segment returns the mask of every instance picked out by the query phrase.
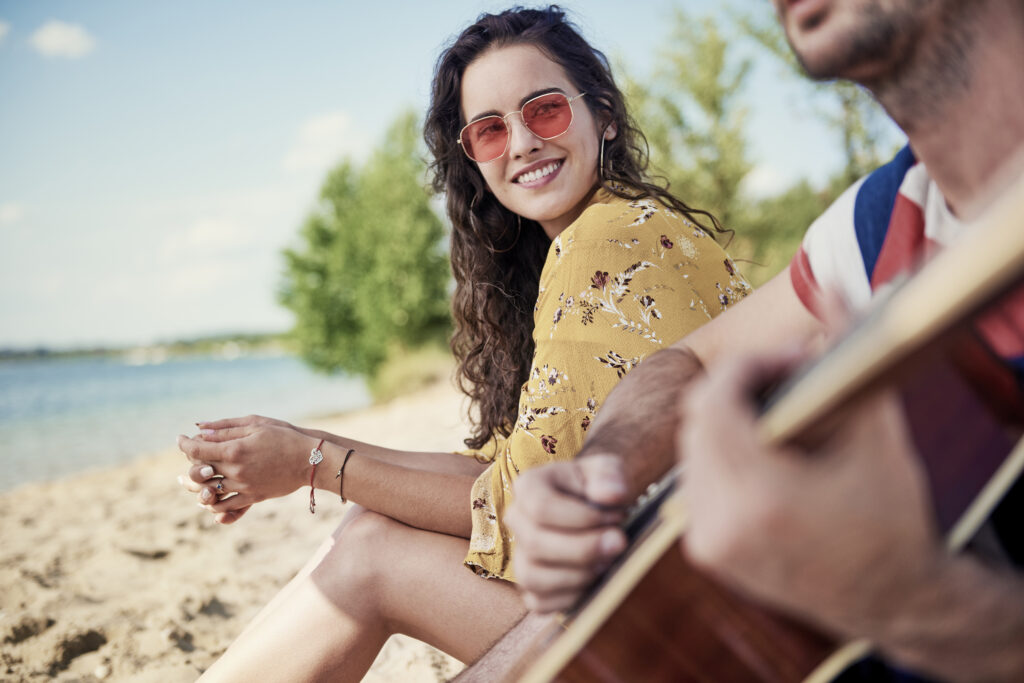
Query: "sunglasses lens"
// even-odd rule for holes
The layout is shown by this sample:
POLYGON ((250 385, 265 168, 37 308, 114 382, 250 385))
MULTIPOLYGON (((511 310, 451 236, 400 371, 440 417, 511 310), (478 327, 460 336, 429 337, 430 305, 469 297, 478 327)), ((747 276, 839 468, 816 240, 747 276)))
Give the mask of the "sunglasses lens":
POLYGON ((565 95, 560 93, 551 93, 532 100, 525 105, 522 111, 523 120, 526 126, 538 137, 549 139, 561 135, 567 131, 572 121, 573 116, 569 101, 565 95))
POLYGON ((508 140, 508 129, 503 119, 497 116, 489 116, 473 122, 463 130, 461 138, 462 144, 469 157, 476 161, 481 163, 498 158, 503 154, 508 140))
MULTIPOLYGON (((565 133, 572 123, 573 115, 568 96, 561 93, 550 93, 533 99, 526 103, 521 111, 523 123, 535 135, 543 139, 551 139, 565 133)), ((467 155, 473 160, 479 163, 491 161, 503 155, 508 143, 510 132, 504 118, 496 115, 491 115, 477 120, 467 125, 461 132, 460 141, 467 155)))

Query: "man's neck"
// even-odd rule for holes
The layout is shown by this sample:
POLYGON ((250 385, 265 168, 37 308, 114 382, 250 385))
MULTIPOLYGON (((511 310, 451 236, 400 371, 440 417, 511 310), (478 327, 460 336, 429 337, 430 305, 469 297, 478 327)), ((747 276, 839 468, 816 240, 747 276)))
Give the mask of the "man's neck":
POLYGON ((886 83, 867 84, 893 119, 906 133, 917 158, 925 164, 953 212, 962 218, 969 219, 980 199, 991 194, 1000 172, 1024 145, 1024 31, 1024 9, 1017 0, 994 0, 990 2, 964 3, 967 12, 976 12, 969 18, 970 24, 932 31, 908 66, 886 83))

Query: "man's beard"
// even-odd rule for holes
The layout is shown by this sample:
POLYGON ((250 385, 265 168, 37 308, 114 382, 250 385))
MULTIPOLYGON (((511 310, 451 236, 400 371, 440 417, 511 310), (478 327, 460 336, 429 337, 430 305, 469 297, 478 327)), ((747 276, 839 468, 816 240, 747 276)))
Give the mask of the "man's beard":
POLYGON ((928 0, 918 0, 896 10, 886 11, 875 4, 862 9, 855 27, 837 39, 830 50, 814 56, 803 55, 795 49, 793 51, 802 67, 812 79, 819 80, 848 77, 857 72, 859 66, 870 64, 882 64, 891 65, 898 60, 897 52, 913 42, 908 34, 919 31, 919 19, 916 15, 919 7, 926 4, 928 0))

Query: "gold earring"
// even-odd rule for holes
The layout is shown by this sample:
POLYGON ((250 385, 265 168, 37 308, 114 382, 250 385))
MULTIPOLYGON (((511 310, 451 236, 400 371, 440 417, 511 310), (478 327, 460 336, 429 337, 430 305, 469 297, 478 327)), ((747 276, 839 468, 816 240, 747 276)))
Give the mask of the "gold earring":
POLYGON ((606 182, 604 165, 604 159, 605 143, 607 139, 607 132, 611 125, 610 123, 603 131, 600 144, 598 173, 600 183, 603 184, 606 182))

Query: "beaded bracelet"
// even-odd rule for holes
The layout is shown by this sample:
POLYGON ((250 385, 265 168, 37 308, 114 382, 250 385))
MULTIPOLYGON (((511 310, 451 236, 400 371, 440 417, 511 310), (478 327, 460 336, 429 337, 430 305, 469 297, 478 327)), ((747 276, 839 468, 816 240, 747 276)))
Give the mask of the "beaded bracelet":
POLYGON ((324 442, 324 439, 321 439, 315 448, 310 451, 309 462, 312 467, 310 479, 310 497, 309 510, 311 514, 315 514, 315 491, 314 482, 316 467, 324 458, 322 451, 320 449, 324 442))

